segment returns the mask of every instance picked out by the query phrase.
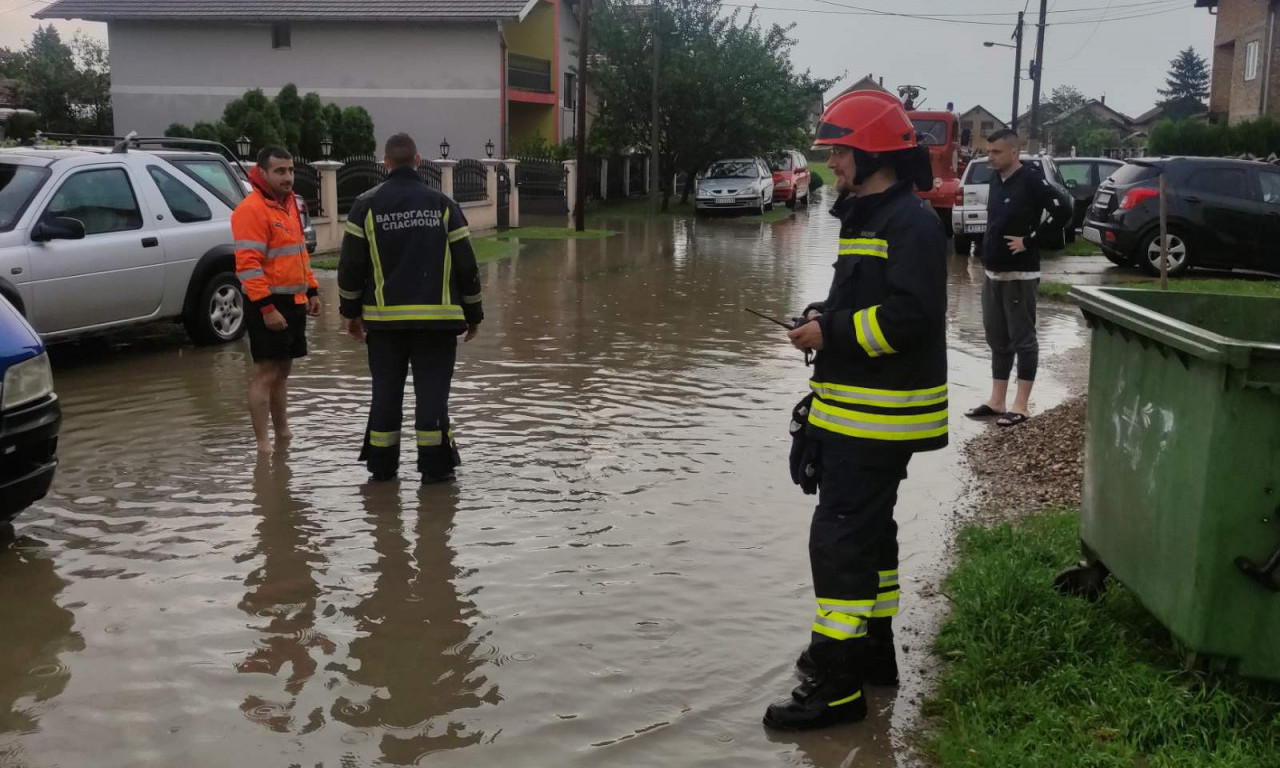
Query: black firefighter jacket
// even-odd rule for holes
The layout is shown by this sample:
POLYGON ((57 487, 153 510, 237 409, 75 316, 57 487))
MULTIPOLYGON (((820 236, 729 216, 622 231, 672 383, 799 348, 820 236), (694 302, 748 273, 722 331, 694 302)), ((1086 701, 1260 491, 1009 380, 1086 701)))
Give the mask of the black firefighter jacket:
POLYGON ((947 244, 937 216, 903 181, 882 194, 858 198, 843 195, 831 211, 842 223, 835 275, 827 300, 809 307, 819 310, 825 348, 816 356, 811 386, 815 397, 809 415, 808 434, 825 439, 851 440, 872 448, 889 446, 912 452, 942 449, 948 442, 947 354, 945 333, 947 244))
POLYGON ((362 317, 368 329, 425 329, 461 331, 483 320, 479 276, 466 219, 456 202, 422 182, 413 168, 394 169, 384 183, 359 196, 353 204, 347 221, 338 270, 341 316, 352 319, 362 317))

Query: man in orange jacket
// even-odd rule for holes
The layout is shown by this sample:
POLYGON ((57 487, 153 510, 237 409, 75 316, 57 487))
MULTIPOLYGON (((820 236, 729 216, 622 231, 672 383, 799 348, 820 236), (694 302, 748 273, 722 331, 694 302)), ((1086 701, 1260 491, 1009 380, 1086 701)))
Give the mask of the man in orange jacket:
POLYGON ((294 173, 292 155, 280 147, 266 147, 259 153, 256 166, 249 173, 254 191, 239 204, 231 219, 236 251, 236 272, 251 307, 246 314, 251 353, 255 364, 249 391, 249 408, 259 453, 272 453, 268 432, 269 417, 279 441, 292 438, 287 422, 287 382, 293 360, 307 355, 306 316, 317 316, 321 309, 317 282, 310 266, 301 219, 293 193, 294 173))

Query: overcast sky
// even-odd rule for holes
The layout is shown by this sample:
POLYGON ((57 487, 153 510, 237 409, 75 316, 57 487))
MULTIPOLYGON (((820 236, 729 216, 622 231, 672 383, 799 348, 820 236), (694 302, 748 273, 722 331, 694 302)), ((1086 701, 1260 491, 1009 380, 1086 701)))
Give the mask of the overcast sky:
MULTIPOLYGON (((832 77, 847 73, 846 83, 869 73, 884 77, 886 87, 910 83, 926 86, 927 107, 943 108, 951 100, 961 112, 979 102, 1006 120, 1011 109, 1013 50, 983 47, 984 40, 1009 42, 1017 14, 1029 0, 760 0, 760 18, 767 22, 797 22, 794 60, 800 68, 810 67, 816 75, 832 77), (894 13, 948 16, 948 22, 869 14, 851 6, 894 13)), ((1072 84, 1093 98, 1106 94, 1108 104, 1134 117, 1153 106, 1173 56, 1189 45, 1210 60, 1215 20, 1205 9, 1195 9, 1193 0, 1049 0, 1050 22, 1046 37, 1045 94, 1055 85, 1072 84)), ((28 39, 37 22, 28 17, 44 0, 0 0, 0 46, 16 46, 28 39)), ((105 37, 105 25, 59 21, 58 26, 68 36, 78 28, 105 37)), ((1022 108, 1025 112, 1031 100, 1031 82, 1023 85, 1022 108)), ((1028 25, 1026 62, 1031 58, 1035 29, 1028 25)), ((1034 23, 1038 0, 1030 0, 1026 18, 1034 23)), ((747 4, 740 0, 726 0, 726 4, 747 4)))

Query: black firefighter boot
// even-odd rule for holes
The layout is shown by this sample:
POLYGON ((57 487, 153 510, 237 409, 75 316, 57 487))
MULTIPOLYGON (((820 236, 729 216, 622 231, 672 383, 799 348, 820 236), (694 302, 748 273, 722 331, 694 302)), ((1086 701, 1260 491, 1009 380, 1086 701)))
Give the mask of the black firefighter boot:
MULTIPOLYGON (((899 680, 891 618, 874 618, 869 620, 868 636, 861 641, 858 664, 864 683, 875 687, 889 687, 898 686, 899 680)), ((801 678, 812 676, 817 671, 810 652, 808 648, 800 654, 796 662, 797 672, 801 678)))
POLYGON ((814 673, 806 678, 792 692, 790 698, 769 705, 763 721, 765 726, 778 730, 799 731, 822 728, 841 723, 859 722, 867 717, 867 706, 857 662, 858 647, 864 640, 821 642, 812 647, 808 657, 814 662, 814 673))

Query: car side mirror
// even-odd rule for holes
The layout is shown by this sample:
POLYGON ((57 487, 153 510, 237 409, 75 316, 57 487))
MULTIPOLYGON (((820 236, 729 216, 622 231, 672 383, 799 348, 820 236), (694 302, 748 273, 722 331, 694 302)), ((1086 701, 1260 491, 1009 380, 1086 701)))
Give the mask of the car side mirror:
POLYGON ((1070 190, 1075 190, 1078 186, 1078 181, 1074 179, 1067 179, 1065 183, 1066 188, 1070 190))
POLYGON ((34 228, 31 237, 33 242, 45 242, 55 240, 79 240, 84 238, 86 233, 84 224, 80 220, 68 217, 55 217, 39 221, 34 228))

